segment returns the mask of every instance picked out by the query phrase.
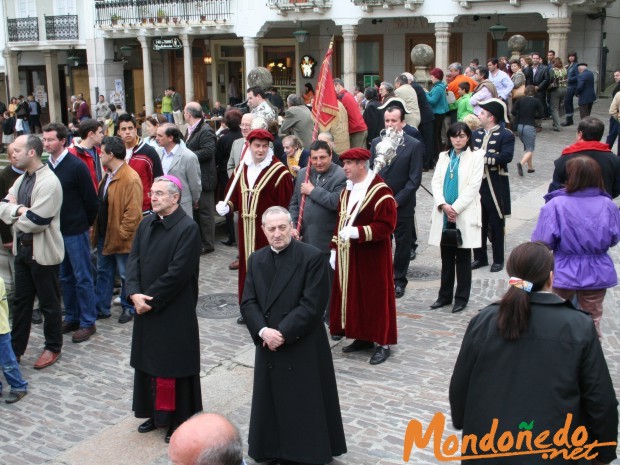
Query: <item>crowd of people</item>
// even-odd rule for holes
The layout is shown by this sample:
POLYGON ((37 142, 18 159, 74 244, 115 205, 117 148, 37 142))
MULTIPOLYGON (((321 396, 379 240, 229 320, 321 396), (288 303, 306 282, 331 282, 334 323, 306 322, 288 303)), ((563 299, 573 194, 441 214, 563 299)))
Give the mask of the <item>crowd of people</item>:
MULTIPOLYGON (((352 339, 342 352, 368 354, 371 366, 386 362, 392 355, 391 346, 397 343, 396 300, 406 295, 408 262, 415 259, 418 238, 415 223, 416 194, 425 171, 433 170, 430 244, 441 248, 441 286, 431 310, 450 305, 454 314, 467 308, 474 269, 490 266, 491 273, 503 270, 505 259, 505 221, 512 211, 508 167, 513 160, 516 131, 527 151, 516 167, 521 176, 525 164, 531 174, 536 128, 548 105, 555 130, 560 130, 559 107, 569 98, 572 68, 579 69, 578 83, 588 69, 573 56, 567 71, 554 56, 546 66, 536 52, 517 63, 491 57, 485 67, 452 63, 446 71, 431 69, 431 89, 425 89, 408 73, 399 74, 393 82, 349 92, 339 78, 332 82, 339 110, 313 141, 312 86, 306 86, 304 95, 289 94, 284 102, 275 91, 253 86, 246 91, 248 112, 216 105, 211 115, 222 119, 217 132, 208 123, 199 102, 185 103, 172 87, 167 88, 161 114, 145 117, 142 128, 131 114, 116 114, 101 95, 93 118, 79 95, 69 109, 78 119, 75 135, 56 121, 42 127, 42 136, 21 133, 8 146, 11 165, 0 174, 2 235, 1 276, 7 284, 8 309, 0 305, 0 361, 12 391, 6 402, 17 402, 26 395, 28 385, 18 370, 29 340, 36 294, 44 322, 45 347, 33 367, 43 370, 60 360, 64 333, 75 343, 85 342, 97 333, 96 320, 110 318, 115 280, 119 280, 120 325, 134 321, 130 364, 135 369, 133 407, 142 434, 165 426, 171 457, 201 456, 187 443, 187 425, 218 426, 227 438, 226 453, 238 452, 238 431, 221 417, 191 417, 202 410, 199 327, 196 312, 200 256, 215 251, 215 213, 226 218, 226 246, 237 246, 238 258, 228 266, 238 271, 239 324, 245 324, 257 350, 249 438, 249 455, 257 461, 274 460, 278 463, 325 463, 347 451, 334 368, 325 325, 333 340, 352 339), (491 240, 492 262, 487 253, 487 240, 491 240)), ((602 140, 605 124, 589 115, 591 103, 580 103, 585 89, 577 85, 581 118, 577 126, 577 139, 555 162, 554 175, 530 246, 507 260, 512 287, 500 306, 481 313, 476 324, 499 341, 518 339, 541 323, 530 315, 529 304, 571 306, 573 301, 592 318, 573 317, 569 324, 584 326, 582 340, 599 346, 587 354, 601 358, 599 338, 605 291, 618 283, 608 250, 620 241, 620 212, 610 199, 620 195, 620 160, 602 140), (545 262, 539 271, 524 269, 521 254, 545 262), (586 222, 590 240, 579 241, 586 222), (561 297, 534 297, 551 290, 561 297)), ((468 375, 478 369, 478 335, 470 325, 450 388, 454 425, 467 431, 479 429, 467 418, 468 375), (476 345, 475 355, 462 352, 476 345)), ((612 405, 606 383, 602 403, 612 405)), ((600 428, 600 439, 609 439, 609 428, 600 428)), ((606 411, 608 425, 613 425, 613 414, 606 411)), ((574 123, 568 112, 564 126, 574 123)))

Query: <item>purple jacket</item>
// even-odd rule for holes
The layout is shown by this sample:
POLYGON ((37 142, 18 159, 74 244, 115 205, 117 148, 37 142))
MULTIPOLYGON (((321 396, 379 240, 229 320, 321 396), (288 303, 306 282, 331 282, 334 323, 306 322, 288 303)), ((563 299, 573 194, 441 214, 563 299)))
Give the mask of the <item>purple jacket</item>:
POLYGON ((544 242, 553 250, 555 258, 554 287, 562 289, 589 290, 605 289, 617 285, 617 276, 612 259, 608 253, 608 249, 620 242, 620 212, 607 193, 597 188, 588 188, 568 195, 564 189, 554 191, 546 195, 545 199, 548 203, 541 209, 537 224, 532 234, 531 240, 544 242))

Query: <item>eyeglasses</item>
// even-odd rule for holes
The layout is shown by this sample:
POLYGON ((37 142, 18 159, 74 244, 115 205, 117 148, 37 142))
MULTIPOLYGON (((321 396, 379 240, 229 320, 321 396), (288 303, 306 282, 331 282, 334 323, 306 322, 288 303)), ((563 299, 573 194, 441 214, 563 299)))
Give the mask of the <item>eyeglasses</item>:
POLYGON ((242 129, 247 129, 251 128, 251 125, 245 124, 241 124, 240 127, 242 129))
POLYGON ((151 198, 155 197, 160 198, 168 194, 167 192, 159 191, 151 191, 147 194, 149 198, 151 198))

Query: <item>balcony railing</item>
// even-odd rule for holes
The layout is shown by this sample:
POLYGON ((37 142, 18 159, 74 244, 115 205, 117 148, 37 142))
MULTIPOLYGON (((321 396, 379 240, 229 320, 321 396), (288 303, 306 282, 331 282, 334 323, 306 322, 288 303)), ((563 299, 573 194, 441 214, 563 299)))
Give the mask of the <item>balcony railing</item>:
POLYGON ((39 39, 39 35, 38 18, 34 17, 29 17, 25 18, 17 18, 7 19, 8 40, 11 42, 38 41, 39 39))
POLYGON ((230 0, 103 0, 95 0, 96 18, 96 26, 132 25, 166 23, 170 24, 214 22, 218 23, 225 22, 231 18, 230 0))
POLYGON ((331 7, 331 1, 323 0, 268 0, 267 5, 269 8, 278 10, 284 14, 288 10, 300 11, 305 10, 312 10, 318 13, 322 13, 324 8, 331 7))
POLYGON ((362 9, 366 11, 371 8, 375 7, 388 9, 394 6, 403 6, 407 9, 414 9, 418 6, 422 4, 424 0, 352 0, 355 5, 362 6, 362 9))
POLYGON ((60 15, 56 16, 45 16, 45 20, 46 36, 47 40, 78 40, 79 38, 77 15, 60 15))

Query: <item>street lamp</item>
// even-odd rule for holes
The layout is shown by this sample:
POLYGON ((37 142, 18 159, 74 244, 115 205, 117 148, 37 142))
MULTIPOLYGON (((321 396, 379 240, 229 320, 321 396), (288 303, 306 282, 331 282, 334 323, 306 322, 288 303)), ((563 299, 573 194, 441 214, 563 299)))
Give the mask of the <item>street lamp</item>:
POLYGON ((489 27, 489 31, 491 34, 493 39, 497 41, 502 40, 504 37, 508 29, 507 27, 499 23, 499 15, 497 15, 497 24, 493 25, 494 26, 489 27))

